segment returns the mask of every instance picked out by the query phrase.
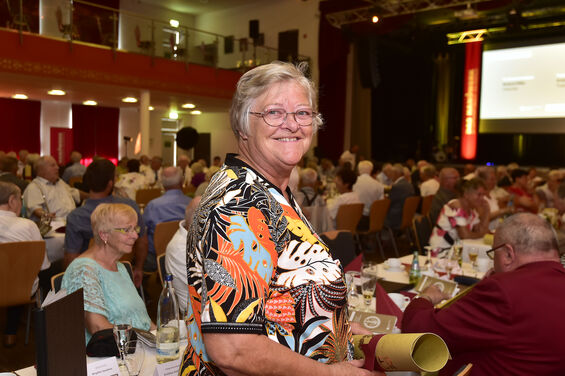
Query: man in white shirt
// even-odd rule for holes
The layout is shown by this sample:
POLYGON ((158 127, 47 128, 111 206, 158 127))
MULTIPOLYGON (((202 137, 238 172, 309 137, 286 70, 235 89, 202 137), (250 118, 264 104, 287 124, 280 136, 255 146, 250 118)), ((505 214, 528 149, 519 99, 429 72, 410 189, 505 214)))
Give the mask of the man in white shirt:
POLYGON ((370 209, 373 202, 384 198, 384 186, 370 175, 373 169, 373 163, 367 160, 365 160, 358 163, 358 171, 359 175, 355 184, 353 185, 352 190, 358 194, 359 198, 364 205, 363 216, 369 217, 370 213, 370 209))
POLYGON ((344 151, 340 157, 341 165, 343 165, 343 163, 348 162, 351 164, 351 168, 354 169, 356 165, 356 154, 358 151, 359 147, 358 145, 354 145, 349 149, 344 151))
POLYGON ((27 216, 33 220, 39 220, 45 214, 49 214, 57 218, 66 218, 71 211, 76 208, 76 204, 80 202, 80 193, 77 189, 72 188, 61 179, 59 179, 59 168, 54 158, 50 156, 44 156, 39 158, 35 164, 35 168, 37 172, 37 176, 28 186, 24 192, 24 199, 27 212, 27 216))
POLYGON ((422 182, 420 186, 420 196, 424 197, 436 194, 440 186, 439 181, 437 177, 437 173, 436 169, 433 165, 429 164, 420 169, 420 178, 422 182))
POLYGON ((377 176, 377 180, 382 184, 385 186, 391 186, 393 182, 389 177, 392 173, 392 164, 388 163, 386 163, 385 165, 384 163, 382 170, 377 176))
POLYGON ((177 162, 177 166, 181 169, 183 176, 183 187, 187 187, 191 183, 192 177, 192 170, 190 166, 190 159, 185 155, 181 155, 180 157, 179 155, 177 162))
POLYGON ((185 220, 181 221, 178 229, 171 240, 166 247, 165 265, 167 273, 173 274, 173 285, 179 302, 179 306, 183 312, 186 310, 188 297, 186 258, 187 231, 193 220, 194 214, 202 196, 197 196, 187 205, 185 212, 185 220))
POLYGON ((327 205, 328 211, 331 219, 335 222, 339 208, 339 206, 347 204, 360 203, 359 195, 355 192, 352 191, 352 186, 356 183, 357 177, 355 173, 351 170, 342 168, 338 172, 335 180, 337 189, 340 194, 334 198, 328 200, 327 205))
MULTIPOLYGON (((12 183, 4 182, 0 182, 0 243, 27 241, 39 241, 43 240, 38 229, 37 225, 28 219, 19 217, 22 207, 21 192, 18 186, 12 183)), ((21 306, 8 308, 6 313, 7 319, 6 328, 4 334, 4 346, 9 347, 15 345, 17 328, 21 311, 21 306)), ((45 252, 45 254, 41 270, 47 270, 51 265, 45 252)), ((39 278, 36 279, 30 292, 30 297, 36 292, 39 284, 39 278)))

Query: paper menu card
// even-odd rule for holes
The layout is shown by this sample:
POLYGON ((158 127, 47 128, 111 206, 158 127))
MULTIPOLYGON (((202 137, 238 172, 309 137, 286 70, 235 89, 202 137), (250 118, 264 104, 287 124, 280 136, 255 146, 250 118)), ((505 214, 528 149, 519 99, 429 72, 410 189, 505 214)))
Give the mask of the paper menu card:
POLYGON ((375 334, 380 333, 391 333, 394 328, 397 321, 397 317, 393 315, 388 315, 369 312, 354 310, 350 310, 350 314, 349 319, 350 322, 357 322, 361 324, 366 329, 375 334))
POLYGON ((450 281, 432 277, 428 275, 424 275, 420 280, 414 289, 416 291, 420 293, 430 286, 434 285, 438 287, 441 291, 446 293, 453 297, 457 291, 457 283, 450 281))

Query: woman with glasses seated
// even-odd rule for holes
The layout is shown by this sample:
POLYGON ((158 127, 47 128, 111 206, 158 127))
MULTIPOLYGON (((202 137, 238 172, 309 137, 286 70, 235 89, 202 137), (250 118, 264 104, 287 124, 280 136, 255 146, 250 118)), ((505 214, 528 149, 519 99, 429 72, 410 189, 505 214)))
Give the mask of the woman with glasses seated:
POLYGON ((437 256, 439 252, 452 246, 457 240, 479 238, 483 237, 488 231, 490 210, 487 202, 484 198, 486 187, 484 182, 481 179, 475 178, 470 180, 464 181, 461 185, 461 196, 448 202, 443 207, 438 217, 437 222, 433 229, 429 242, 431 248, 432 256, 437 256))
POLYGON ((123 264, 119 262, 121 257, 132 252, 132 248, 138 236, 137 214, 128 204, 100 204, 92 213, 91 220, 94 237, 94 244, 71 263, 65 272, 62 283, 62 288, 67 290, 69 294, 83 287, 86 334, 87 344, 93 334, 103 329, 112 328, 114 324, 130 324, 134 327, 147 330, 156 328, 149 317, 144 303, 138 293, 128 272, 123 264))

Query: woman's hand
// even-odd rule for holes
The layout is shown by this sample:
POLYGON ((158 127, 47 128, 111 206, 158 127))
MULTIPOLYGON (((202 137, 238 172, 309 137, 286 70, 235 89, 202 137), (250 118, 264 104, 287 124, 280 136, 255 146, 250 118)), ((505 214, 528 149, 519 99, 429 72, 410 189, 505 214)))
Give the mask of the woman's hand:
POLYGON ((351 375, 358 376, 385 376, 385 373, 377 371, 370 371, 362 368, 365 362, 364 359, 351 360, 353 361, 343 362, 337 363, 330 365, 330 375, 341 376, 347 376, 351 375))

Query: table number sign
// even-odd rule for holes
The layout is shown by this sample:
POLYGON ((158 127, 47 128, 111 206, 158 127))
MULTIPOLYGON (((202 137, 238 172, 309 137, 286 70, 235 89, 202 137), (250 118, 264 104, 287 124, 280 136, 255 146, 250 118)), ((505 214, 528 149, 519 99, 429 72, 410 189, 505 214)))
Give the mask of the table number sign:
POLYGON ((116 357, 110 357, 95 362, 87 363, 87 376, 109 376, 120 375, 119 369, 116 357))
POLYGON ((153 376, 177 376, 179 372, 181 360, 180 356, 178 359, 169 362, 158 364, 156 366, 153 376))

